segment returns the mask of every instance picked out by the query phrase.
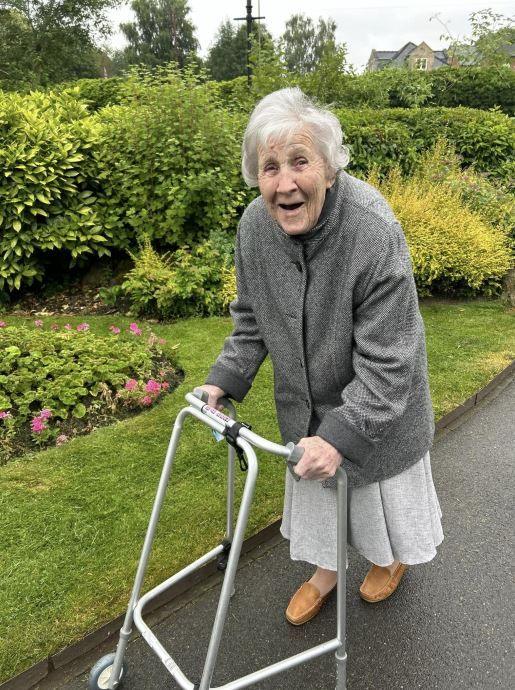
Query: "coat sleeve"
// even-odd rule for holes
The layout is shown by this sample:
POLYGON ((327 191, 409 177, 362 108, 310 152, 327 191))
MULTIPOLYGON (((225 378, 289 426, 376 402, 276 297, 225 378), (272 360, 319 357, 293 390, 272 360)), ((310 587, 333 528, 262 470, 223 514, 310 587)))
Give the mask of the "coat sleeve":
POLYGON ((425 358, 424 329, 418 306, 418 301, 408 247, 400 225, 395 222, 389 226, 372 252, 357 258, 365 264, 355 288, 353 316, 353 329, 354 341, 352 357, 354 376, 341 393, 341 404, 324 415, 317 433, 340 451, 344 457, 362 467, 366 464, 377 443, 383 439, 394 422, 404 413, 408 400, 415 363, 420 358, 422 346, 425 358))
POLYGON ((267 349, 263 341, 253 312, 251 295, 249 293, 242 254, 240 226, 237 234, 235 252, 235 260, 237 291, 237 296, 230 306, 230 312, 234 325, 232 334, 226 339, 221 353, 212 367, 205 383, 216 385, 223 389, 229 396, 239 402, 244 398, 250 388, 260 366, 267 354, 267 349))

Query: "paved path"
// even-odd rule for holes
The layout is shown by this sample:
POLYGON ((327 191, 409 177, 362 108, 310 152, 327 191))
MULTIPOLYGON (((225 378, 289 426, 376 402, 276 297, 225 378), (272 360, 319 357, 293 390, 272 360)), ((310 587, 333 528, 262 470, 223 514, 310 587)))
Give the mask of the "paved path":
MULTIPOLYGON (((348 690, 437 689, 485 688, 515 688, 513 590, 510 565, 513 560, 513 479, 515 452, 515 383, 512 379, 438 439, 432 451, 433 474, 442 509, 445 539, 432 563, 410 568, 395 595, 384 602, 369 606, 356 594, 368 566, 364 559, 351 550, 349 554, 347 631, 348 637, 348 690)), ((288 543, 278 537, 252 551, 240 567, 213 682, 219 685, 335 636, 335 606, 332 598, 318 617, 305 626, 296 629, 285 622, 283 612, 293 591, 312 572, 309 564, 289 561, 288 543)), ((197 593, 191 601, 152 628, 190 679, 199 679, 220 588, 216 578, 209 590, 197 593)), ((124 690, 163 690, 179 688, 139 637, 130 643, 127 655, 129 673, 123 685, 124 690)), ((334 686, 334 658, 331 654, 255 686, 265 690, 332 690, 334 686)), ((40 685, 41 690, 84 690, 87 686, 87 673, 60 685, 40 685)))

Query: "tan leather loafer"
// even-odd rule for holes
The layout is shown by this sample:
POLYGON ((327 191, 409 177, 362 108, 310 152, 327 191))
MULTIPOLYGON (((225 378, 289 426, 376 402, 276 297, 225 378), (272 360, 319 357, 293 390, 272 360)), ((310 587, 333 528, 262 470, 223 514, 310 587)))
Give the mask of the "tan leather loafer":
POLYGON ((391 595, 396 589, 407 567, 406 565, 400 563, 391 575, 389 568, 373 565, 366 576, 359 590, 361 598, 368 602, 374 603, 385 599, 391 595))
POLYGON ((334 588, 324 596, 320 596, 320 591, 312 584, 306 581, 302 585, 295 593, 291 599, 285 613, 287 620, 294 625, 302 625, 316 616, 325 602, 329 597, 334 588))

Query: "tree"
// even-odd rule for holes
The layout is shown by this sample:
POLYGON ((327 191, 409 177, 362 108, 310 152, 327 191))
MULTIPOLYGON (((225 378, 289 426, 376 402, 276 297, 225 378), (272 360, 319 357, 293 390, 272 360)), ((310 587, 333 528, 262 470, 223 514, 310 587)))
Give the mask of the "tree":
MULTIPOLYGON (((246 74, 247 64, 247 33, 245 23, 237 27, 229 19, 220 25, 207 57, 206 64, 213 78, 218 81, 229 80, 246 74)), ((273 43, 273 39, 264 25, 253 24, 252 37, 254 46, 259 46, 264 49, 270 48, 273 43)))
POLYGON ((510 65, 510 57, 507 48, 515 43, 515 28, 513 24, 513 20, 502 15, 494 13, 491 9, 487 9, 470 14, 470 20, 472 27, 472 38, 480 56, 480 61, 483 66, 495 66, 510 65))
POLYGON ((120 27, 128 41, 129 45, 123 50, 127 64, 144 64, 152 67, 174 61, 182 68, 190 58, 196 54, 199 44, 195 36, 195 28, 188 17, 190 10, 187 0, 133 0, 131 6, 136 16, 136 22, 122 23, 120 27))
POLYGON ((311 18, 301 14, 291 15, 287 22, 285 31, 281 37, 281 42, 288 69, 300 74, 306 74, 314 71, 325 53, 336 53, 340 47, 336 44, 335 33, 337 26, 333 19, 326 20, 319 18, 317 27, 311 18))
POLYGON ((436 13, 431 19, 435 19, 446 29, 446 33, 440 36, 440 40, 450 41, 448 51, 452 59, 456 60, 459 65, 473 65, 489 67, 510 65, 510 55, 509 48, 515 44, 515 29, 512 18, 508 18, 501 14, 495 13, 490 8, 470 13, 469 18, 472 30, 472 35, 461 38, 453 36, 446 25, 436 13))
POLYGON ((99 37, 108 35, 111 29, 106 13, 107 9, 118 4, 118 0, 0 0, 0 85, 4 88, 22 88, 43 86, 62 81, 85 77, 99 76, 97 41, 99 37))

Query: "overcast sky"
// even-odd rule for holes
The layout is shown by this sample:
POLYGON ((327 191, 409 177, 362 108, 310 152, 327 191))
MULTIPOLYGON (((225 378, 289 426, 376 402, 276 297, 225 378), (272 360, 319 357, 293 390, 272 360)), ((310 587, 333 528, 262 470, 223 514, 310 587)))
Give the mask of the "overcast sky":
MULTIPOLYGON (((436 12, 455 38, 470 34, 469 16, 471 12, 489 7, 501 14, 508 16, 514 0, 450 0, 446 2, 435 0, 426 5, 415 0, 363 0, 362 4, 357 0, 275 0, 253 0, 253 15, 258 16, 258 7, 261 15, 267 18, 263 21, 275 39, 284 31, 285 22, 292 14, 302 13, 311 17, 316 22, 319 17, 335 19, 337 26, 336 39, 347 44, 349 61, 361 72, 373 48, 380 50, 397 50, 410 40, 417 44, 424 40, 434 51, 446 47, 439 37, 447 31, 436 19, 429 20, 436 12)), ((246 15, 246 0, 189 0, 190 16, 196 28, 196 35, 200 43, 200 54, 205 56, 222 21, 246 15)), ((115 33, 110 41, 113 47, 124 46, 124 38, 118 30, 119 23, 133 18, 129 2, 110 12, 115 33)))

